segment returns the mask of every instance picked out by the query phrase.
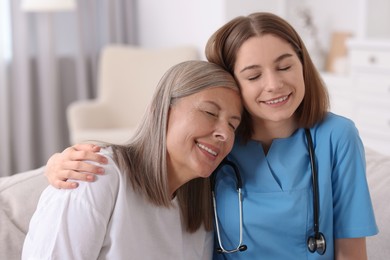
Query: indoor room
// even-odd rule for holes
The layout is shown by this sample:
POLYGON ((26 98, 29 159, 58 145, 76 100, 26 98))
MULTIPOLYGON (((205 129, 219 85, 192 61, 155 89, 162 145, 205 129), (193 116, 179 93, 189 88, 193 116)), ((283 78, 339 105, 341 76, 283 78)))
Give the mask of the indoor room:
MULTIPOLYGON (((285 40, 291 50, 295 50, 303 71, 310 65, 304 64, 306 49, 318 75, 329 96, 329 108, 326 112, 348 122, 356 133, 356 145, 346 146, 335 141, 316 141, 320 132, 310 128, 314 141, 314 161, 310 159, 312 172, 306 163, 309 177, 318 167, 319 183, 324 175, 321 160, 329 160, 329 182, 333 184, 345 176, 356 167, 361 170, 370 208, 370 198, 379 234, 363 233, 357 237, 366 237, 368 259, 386 259, 390 253, 388 243, 390 236, 390 208, 386 201, 390 188, 390 0, 272 0, 200 0, 194 1, 172 0, 1 0, 0 6, 0 170, 0 259, 20 259, 29 224, 43 190, 51 184, 45 165, 53 155, 82 143, 102 145, 108 144, 125 145, 138 133, 138 128, 150 112, 148 104, 152 102, 157 87, 170 67, 185 61, 207 61, 205 50, 211 36, 220 28, 233 19, 259 12, 271 13, 285 20, 294 28, 304 44, 305 51, 285 40), (321 151, 321 142, 330 147, 328 152, 321 151), (343 155, 341 151, 354 154, 359 160, 343 155), (338 159, 342 168, 335 170, 338 159)), ((314 195, 317 184, 308 177, 308 226, 313 227, 317 239, 316 223, 329 226, 320 211, 327 202, 333 205, 336 213, 339 199, 325 200, 323 193, 328 190, 319 185, 319 195, 314 195)), ((247 252, 234 252, 230 255, 252 253, 254 242, 250 241, 246 225, 245 198, 250 195, 245 186, 252 186, 243 171, 243 199, 241 204, 240 233, 240 241, 230 247, 248 246, 247 252)), ((329 185, 329 193, 352 200, 364 195, 357 190, 352 193, 353 182, 344 181, 342 191, 329 185)), ((242 124, 245 115, 254 117, 245 98, 244 84, 234 70, 234 78, 240 87, 245 111, 241 119, 242 124)), ((337 134, 346 138, 349 130, 342 124, 333 129, 324 131, 332 138, 337 134)), ((328 250, 337 255, 338 237, 334 232, 332 238, 327 237, 328 250)), ((273 136, 269 147, 263 147, 265 160, 270 157, 280 137, 273 136)), ((281 180, 271 168, 270 173, 281 190, 285 190, 281 180)), ((275 81, 281 80, 281 88, 289 83, 280 76, 275 76, 275 81)), ((218 243, 220 236, 218 230, 211 241, 218 243)), ((304 74, 306 93, 310 76, 304 74)), ((307 259, 315 259, 318 254, 309 252, 307 259)), ((302 140, 309 145, 310 141, 302 132, 302 140)), ((364 218, 354 211, 352 219, 364 218)), ((287 103, 291 94, 278 100, 287 103)), ((57 159, 57 170, 65 166, 57 159)), ((72 178, 61 177, 63 183, 72 178)), ((291 158, 295 153, 292 148, 289 152, 291 158)), ((73 160, 64 156, 61 160, 73 160)), ((311 154, 310 148, 303 153, 311 154)), ((277 106, 276 98, 271 103, 277 106)), ((221 227, 225 223, 221 216, 221 227)), ((267 76, 265 67, 262 72, 267 76)))

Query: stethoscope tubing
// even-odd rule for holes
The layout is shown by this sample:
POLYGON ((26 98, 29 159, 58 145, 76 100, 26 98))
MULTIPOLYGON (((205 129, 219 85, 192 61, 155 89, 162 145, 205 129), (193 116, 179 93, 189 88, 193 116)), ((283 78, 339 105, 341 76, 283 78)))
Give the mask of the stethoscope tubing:
POLYGON ((219 243, 219 247, 217 250, 218 253, 233 253, 239 251, 244 251, 247 249, 247 245, 243 245, 243 207, 242 203, 243 199, 242 192, 242 181, 240 173, 238 168, 236 164, 226 158, 225 158, 212 174, 210 178, 211 190, 212 194, 213 204, 215 223, 217 234, 217 238, 219 243), (231 250, 225 249, 222 243, 220 233, 218 217, 217 210, 217 206, 215 193, 215 189, 216 175, 219 169, 226 165, 232 167, 234 171, 237 183, 236 184, 236 190, 238 194, 239 216, 239 242, 237 247, 231 250))
POLYGON ((313 201, 313 227, 315 236, 318 240, 319 236, 319 207, 318 180, 318 175, 315 163, 314 155, 314 151, 312 138, 309 130, 305 128, 305 132, 308 143, 308 149, 310 161, 312 176, 313 201))
POLYGON ((242 251, 246 250, 247 246, 243 245, 243 220, 242 215, 243 217, 242 206, 242 192, 241 188, 238 188, 237 192, 238 192, 239 213, 239 243, 237 247, 231 250, 229 250, 225 249, 222 243, 220 233, 219 224, 216 205, 216 200, 214 191, 212 191, 213 204, 214 212, 215 224, 217 233, 217 237, 218 241, 220 247, 217 249, 218 253, 233 253, 238 251, 242 251))
MULTIPOLYGON (((240 173, 236 164, 226 158, 225 158, 212 174, 210 178, 210 182, 212 195, 215 223, 219 248, 217 248, 217 253, 233 253, 239 251, 244 251, 248 248, 243 243, 243 210, 242 181, 240 173), (216 180, 216 176, 221 167, 226 165, 232 167, 234 171, 237 183, 236 188, 238 194, 239 212, 239 244, 235 249, 227 250, 223 247, 220 234, 215 192, 216 180)), ((319 225, 319 197, 318 174, 316 166, 314 147, 312 137, 309 129, 304 129, 306 137, 308 150, 310 161, 312 177, 311 179, 313 194, 313 224, 314 236, 310 236, 307 242, 309 251, 313 253, 316 252, 323 256, 326 250, 326 240, 324 235, 320 232, 319 225)))

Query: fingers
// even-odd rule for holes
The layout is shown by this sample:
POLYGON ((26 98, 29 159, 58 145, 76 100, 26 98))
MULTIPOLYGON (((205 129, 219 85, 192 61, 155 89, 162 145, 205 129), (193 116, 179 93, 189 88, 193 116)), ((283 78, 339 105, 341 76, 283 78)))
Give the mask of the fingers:
POLYGON ((51 184, 55 187, 59 189, 74 189, 78 187, 78 183, 77 182, 65 181, 57 180, 52 183, 51 184))
POLYGON ((107 164, 108 162, 107 158, 104 156, 95 152, 85 151, 74 151, 68 156, 70 157, 69 159, 73 161, 81 161, 85 160, 92 161, 102 164, 107 164))
POLYGON ((84 144, 80 144, 65 149, 62 153, 62 160, 65 161, 80 161, 87 160, 96 162, 102 164, 107 164, 108 162, 107 158, 102 155, 96 152, 100 151, 100 147, 95 145, 92 148, 92 145, 84 144))
MULTIPOLYGON (((86 177, 86 176, 98 174, 104 174, 105 170, 103 169, 105 168, 100 165, 91 164, 90 162, 80 161, 66 161, 55 170, 59 173, 61 173, 61 178, 65 179, 86 180, 90 180, 90 177, 86 177)), ((56 175, 59 176, 59 174, 56 175)))
POLYGON ((107 158, 95 152, 100 151, 100 147, 95 145, 87 144, 77 144, 77 145, 67 148, 61 153, 57 153, 51 156, 48 161, 45 170, 45 174, 50 184, 57 188, 68 189, 77 188, 78 183, 71 180, 89 181, 90 182, 95 180, 95 174, 104 174, 104 168, 99 165, 100 164, 107 164, 108 162, 107 158), (99 163, 96 165, 85 161, 93 161, 99 163))
POLYGON ((84 143, 80 144, 76 144, 71 147, 79 151, 86 151, 99 152, 101 148, 100 146, 93 144, 84 143))
POLYGON ((53 174, 53 172, 48 172, 50 173, 45 172, 47 178, 50 184, 57 188, 62 189, 73 189, 78 187, 78 183, 73 180, 77 180, 89 182, 93 182, 96 178, 94 174, 83 173, 81 172, 69 170, 61 170, 54 173, 56 174, 53 174))

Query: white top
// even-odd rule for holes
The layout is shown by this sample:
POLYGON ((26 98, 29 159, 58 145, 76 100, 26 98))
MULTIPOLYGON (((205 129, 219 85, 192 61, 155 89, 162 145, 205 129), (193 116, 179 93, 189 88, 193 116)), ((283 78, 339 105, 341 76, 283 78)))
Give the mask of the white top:
POLYGON ((172 200, 172 208, 156 207, 134 191, 127 175, 122 174, 112 159, 112 153, 108 149, 101 152, 109 159, 109 163, 105 167, 105 175, 99 176, 94 183, 79 182, 79 188, 72 190, 60 190, 50 186, 44 190, 39 201, 37 209, 32 218, 24 244, 22 259, 88 259, 116 259, 212 259, 213 236, 211 232, 207 232, 202 228, 191 234, 186 232, 182 222, 177 200, 172 200))

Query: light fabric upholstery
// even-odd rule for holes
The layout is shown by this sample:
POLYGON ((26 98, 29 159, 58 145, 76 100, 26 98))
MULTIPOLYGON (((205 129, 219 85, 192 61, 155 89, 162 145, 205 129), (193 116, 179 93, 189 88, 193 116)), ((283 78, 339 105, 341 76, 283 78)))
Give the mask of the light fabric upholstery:
POLYGON ((42 167, 37 169, 22 173, 17 174, 7 177, 0 178, 0 259, 9 260, 13 260, 20 259, 24 239, 27 232, 30 219, 36 208, 40 194, 48 184, 47 180, 43 174, 44 168, 42 167))
POLYGON ((367 238, 367 249, 369 257, 368 259, 379 260, 386 259, 390 259, 390 205, 389 201, 390 197, 390 156, 383 156, 370 149, 366 149, 367 173, 367 178, 377 223, 379 230, 379 234, 375 236, 367 238))
POLYGON ((98 89, 97 98, 94 100, 86 100, 73 103, 68 107, 67 116, 70 134, 70 140, 71 144, 87 141, 101 141, 115 143, 122 143, 128 140, 134 131, 144 113, 147 106, 160 79, 167 70, 172 66, 182 61, 198 59, 198 52, 196 48, 191 46, 182 46, 173 48, 159 49, 147 49, 133 46, 123 45, 110 45, 103 50, 100 59, 99 66, 98 89))

